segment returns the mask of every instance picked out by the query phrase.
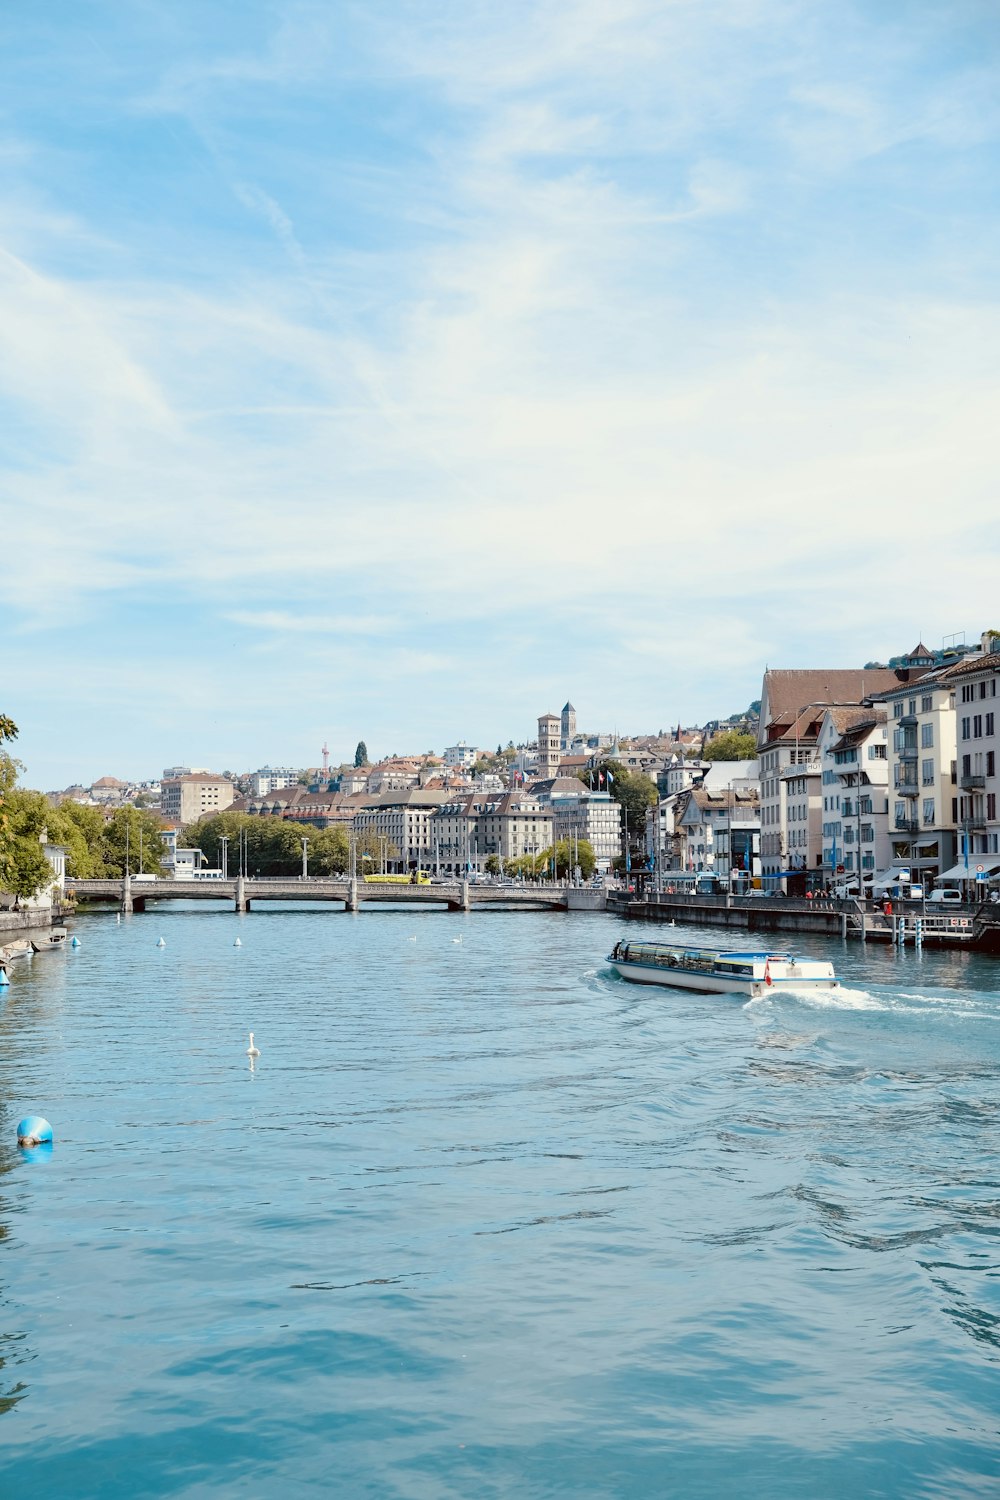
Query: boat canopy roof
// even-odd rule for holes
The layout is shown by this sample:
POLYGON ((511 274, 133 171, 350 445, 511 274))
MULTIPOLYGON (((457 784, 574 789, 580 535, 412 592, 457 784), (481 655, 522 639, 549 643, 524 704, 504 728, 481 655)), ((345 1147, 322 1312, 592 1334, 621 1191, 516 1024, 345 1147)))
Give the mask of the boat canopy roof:
POLYGON ((652 940, 642 941, 627 940, 625 944, 632 951, 642 948, 647 949, 659 949, 708 956, 726 961, 737 960, 743 961, 758 960, 768 960, 784 962, 794 961, 794 955, 787 953, 777 953, 771 950, 722 950, 683 943, 652 940))

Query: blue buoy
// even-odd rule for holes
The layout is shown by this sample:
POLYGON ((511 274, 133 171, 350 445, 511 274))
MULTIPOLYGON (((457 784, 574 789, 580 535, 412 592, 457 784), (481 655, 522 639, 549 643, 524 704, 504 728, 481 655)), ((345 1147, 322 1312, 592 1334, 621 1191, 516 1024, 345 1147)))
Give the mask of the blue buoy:
POLYGON ((161 936, 158 940, 156 945, 158 948, 162 948, 166 946, 165 939, 161 936))
POLYGON ((242 946, 241 940, 238 936, 234 941, 233 947, 238 947, 242 946))
POLYGON ((0 968, 0 987, 9 986, 10 981, 5 969, 0 968))
POLYGON ((17 1136, 18 1144, 22 1146, 33 1146, 48 1142, 52 1143, 53 1133, 51 1125, 42 1117, 30 1116, 22 1119, 17 1125, 17 1136))
POLYGON ((74 948, 78 948, 81 944, 79 938, 75 935, 71 938, 70 946, 74 948))

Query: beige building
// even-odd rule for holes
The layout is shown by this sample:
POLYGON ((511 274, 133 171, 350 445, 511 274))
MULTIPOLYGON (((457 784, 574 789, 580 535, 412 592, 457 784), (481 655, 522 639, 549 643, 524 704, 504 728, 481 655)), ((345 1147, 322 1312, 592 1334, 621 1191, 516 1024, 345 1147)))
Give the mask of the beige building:
POLYGON ((551 815, 533 795, 522 791, 499 794, 471 792, 443 803, 431 820, 434 869, 443 874, 462 874, 481 870, 489 856, 510 860, 539 853, 553 845, 553 821, 551 815))
POLYGON ((235 789, 232 782, 222 776, 207 772, 193 772, 176 778, 164 779, 161 784, 161 808, 164 818, 185 825, 196 821, 202 817, 220 812, 231 806, 235 797, 235 789))
MULTIPOLYGON (((431 828, 433 816, 450 795, 446 791, 412 787, 397 791, 389 789, 376 798, 368 796, 354 813, 353 826, 356 835, 369 834, 387 839, 386 863, 389 870, 398 873, 406 873, 419 869, 428 870, 432 865, 433 849, 431 828), (388 846, 394 846, 398 854, 388 855, 388 846)), ((366 864, 364 873, 377 873, 366 864)))

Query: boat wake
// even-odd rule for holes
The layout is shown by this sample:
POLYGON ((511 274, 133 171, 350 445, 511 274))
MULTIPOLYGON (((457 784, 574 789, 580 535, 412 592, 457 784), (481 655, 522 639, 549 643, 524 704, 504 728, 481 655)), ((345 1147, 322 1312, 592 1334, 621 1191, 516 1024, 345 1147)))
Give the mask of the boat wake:
POLYGON ((795 989, 783 984, 780 993, 772 992, 752 999, 744 1006, 745 1010, 758 1009, 771 1005, 776 1001, 788 999, 814 1009, 851 1010, 882 1010, 895 1008, 883 997, 879 997, 864 989, 847 987, 842 985, 835 989, 824 990, 813 988, 795 989))
MULTIPOLYGON (((842 985, 834 990, 793 990, 789 987, 751 999, 743 1006, 744 1010, 758 1012, 773 1008, 785 999, 812 1010, 852 1011, 909 1014, 926 1014, 929 1010, 946 1011, 954 1015, 987 1016, 982 1006, 953 992, 938 994, 927 992, 876 992, 842 985)), ((992 1018, 1000 1019, 995 1013, 992 1018)))

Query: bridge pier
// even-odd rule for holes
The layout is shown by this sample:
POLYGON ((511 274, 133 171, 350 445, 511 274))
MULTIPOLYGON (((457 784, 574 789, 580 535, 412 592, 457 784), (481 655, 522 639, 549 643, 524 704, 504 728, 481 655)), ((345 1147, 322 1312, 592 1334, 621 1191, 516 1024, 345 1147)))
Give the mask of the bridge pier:
POLYGON ((250 909, 250 902, 246 895, 245 879, 242 874, 237 879, 236 885, 235 902, 235 911, 238 913, 247 913, 250 909))
POLYGON ((123 913, 130 914, 133 912, 133 900, 131 892, 131 880, 127 872, 123 880, 122 891, 122 900, 121 909, 123 913))
POLYGON ((347 911, 356 913, 359 907, 358 892, 358 882, 356 878, 352 878, 349 884, 349 888, 345 906, 347 911))
POLYGON ((461 895, 460 904, 460 910, 467 912, 470 910, 470 904, 469 884, 468 880, 462 880, 460 888, 461 895))

